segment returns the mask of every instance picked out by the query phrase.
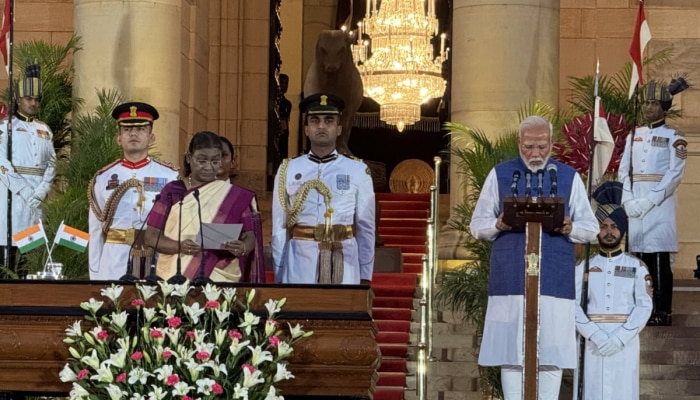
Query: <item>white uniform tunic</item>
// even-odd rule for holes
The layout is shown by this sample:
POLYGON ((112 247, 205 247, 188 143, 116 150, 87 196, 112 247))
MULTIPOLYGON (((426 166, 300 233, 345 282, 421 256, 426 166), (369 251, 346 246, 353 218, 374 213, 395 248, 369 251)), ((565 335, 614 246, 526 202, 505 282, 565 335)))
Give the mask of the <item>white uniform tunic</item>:
POLYGON ((639 334, 644 327, 652 311, 651 279, 644 263, 637 258, 620 251, 610 258, 599 254, 591 258, 589 264, 589 274, 587 314, 583 312, 580 303, 584 263, 580 263, 576 268, 576 322, 579 333, 588 339, 600 329, 611 335, 619 337, 625 347, 619 352, 607 357, 601 356, 596 345, 587 340, 586 345, 584 367, 584 398, 590 400, 613 399, 639 399, 639 355, 640 351, 639 334), (601 322, 593 322, 587 317, 595 314, 622 314, 629 315, 626 322, 605 323, 601 322))
POLYGON ((56 157, 53 145, 53 135, 49 127, 44 122, 36 120, 28 121, 13 116, 12 157, 12 163, 8 162, 7 151, 7 121, 3 121, 0 128, 0 213, 2 220, 0 224, 0 245, 6 245, 7 240, 7 224, 5 220, 7 213, 8 186, 12 194, 12 235, 37 223, 42 219, 42 213, 40 208, 30 208, 27 202, 32 196, 43 200, 49 193, 55 174, 55 167, 56 157))
MULTIPOLYGON (((287 229, 288 214, 284 211, 291 208, 303 183, 318 178, 329 188, 332 194, 332 225, 354 225, 354 237, 342 241, 344 260, 343 284, 359 284, 361 280, 372 280, 375 239, 375 198, 372 181, 367 164, 339 154, 333 161, 316 163, 306 154, 290 160, 286 173, 286 178, 280 190, 280 175, 282 167, 278 172, 274 183, 272 217, 272 244, 275 280, 284 283, 317 283, 318 279, 317 267, 319 251, 318 241, 291 239, 291 229, 287 229)), ((311 190, 303 205, 296 224, 306 226, 316 226, 325 222, 326 205, 323 196, 315 190, 311 190)))
MULTIPOLYGON (((139 168, 129 168, 121 162, 115 162, 98 173, 92 188, 97 206, 104 211, 105 203, 117 187, 129 179, 134 178, 144 183, 144 200, 140 206, 140 191, 135 187, 129 187, 121 198, 114 214, 110 229, 116 229, 125 230, 130 228, 141 229, 154 202, 155 197, 166 183, 177 179, 178 171, 169 166, 148 159, 147 164, 139 168)), ((102 224, 90 207, 89 220, 90 239, 89 246, 90 280, 117 280, 127 272, 130 244, 106 243, 106 237, 102 230, 102 224)))
POLYGON ((628 136, 626 145, 618 173, 623 185, 622 205, 633 199, 647 198, 655 205, 643 218, 629 218, 629 248, 631 252, 649 253, 678 251, 676 220, 677 199, 676 190, 683 176, 686 163, 686 142, 683 136, 665 125, 652 129, 646 126, 636 128, 632 151, 633 163, 630 162, 630 142, 632 134, 628 136), (633 183, 630 182, 629 173, 631 163, 635 178, 633 183))

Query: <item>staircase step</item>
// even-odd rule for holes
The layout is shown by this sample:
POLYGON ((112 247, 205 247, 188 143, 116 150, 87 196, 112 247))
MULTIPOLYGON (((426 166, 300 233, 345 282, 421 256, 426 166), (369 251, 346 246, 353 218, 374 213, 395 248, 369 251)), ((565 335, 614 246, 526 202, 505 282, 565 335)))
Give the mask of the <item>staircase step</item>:
POLYGON ((418 282, 418 278, 416 274, 398 273, 374 273, 373 276, 372 284, 391 284, 399 286, 415 286, 418 282))
MULTIPOLYGON (((661 338, 700 338, 700 329, 695 327, 660 326, 648 326, 641 332, 640 337, 642 344, 642 348, 650 341, 661 338)), ((674 315, 674 322, 676 317, 675 315, 674 315)))
POLYGON ((386 247, 397 247, 401 248, 402 254, 404 256, 409 254, 422 256, 422 255, 426 253, 427 249, 425 245, 425 243, 421 244, 423 245, 405 245, 403 246, 389 245, 386 247))
POLYGON ((391 320, 410 321, 412 318, 412 310, 410 309, 379 308, 375 308, 372 310, 373 314, 373 319, 378 320, 391 320))
POLYGON ((420 265, 418 265, 404 264, 403 270, 407 273, 413 273, 417 274, 422 272, 422 264, 420 265))
POLYGON ((404 400, 404 388, 388 387, 376 387, 374 395, 374 400, 404 400))
POLYGON ((679 315, 673 315, 673 319, 672 322, 674 327, 695 327, 700 328, 700 315, 681 314, 679 315))
POLYGON ((674 395, 670 396, 668 395, 672 394, 694 395, 696 396, 700 395, 700 381, 694 380, 640 380, 640 392, 649 395, 666 395, 666 399, 675 399, 680 398, 674 395))
POLYGON ((700 380, 700 366, 676 365, 658 365, 642 364, 640 367, 640 379, 645 380, 700 380))
POLYGON ((412 298, 415 293, 415 286, 400 286, 389 284, 372 284, 372 288, 376 297, 407 297, 412 298))
POLYGON ((430 201, 388 201, 380 201, 380 206, 381 210, 418 210, 430 210, 430 201))
POLYGON ((382 209, 380 212, 380 220, 387 218, 397 219, 395 218, 404 219, 423 219, 424 226, 428 217, 428 210, 386 210, 382 209))
POLYGON ((407 201, 411 202, 418 201, 430 201, 430 193, 420 193, 416 194, 412 193, 383 193, 375 193, 375 198, 380 201, 407 201))
POLYGON ((652 351, 642 350, 640 353, 640 364, 674 365, 700 366, 700 351, 689 350, 679 351, 652 351))
POLYGON ((411 321, 386 320, 375 320, 375 322, 379 331, 392 332, 409 332, 411 327, 411 321))
POLYGON ((379 346, 382 356, 391 357, 406 357, 408 353, 408 346, 404 344, 386 343, 380 343, 379 346))
POLYGON ((700 346, 697 338, 675 337, 669 338, 655 338, 652 340, 645 340, 642 348, 647 351, 664 351, 683 350, 696 349, 700 350, 700 346))
POLYGON ((396 358, 384 357, 381 362, 380 369, 379 367, 378 371, 383 372, 400 372, 405 374, 408 370, 406 358, 396 358))
POLYGON ((384 332, 380 331, 377 335, 376 341, 379 343, 387 343, 404 344, 408 344, 410 341, 410 336, 408 332, 384 332))
POLYGON ((399 372, 380 372, 378 382, 377 380, 377 385, 380 386, 401 387, 402 388, 406 386, 406 374, 399 372))
POLYGON ((384 241, 384 245, 388 247, 394 247, 415 246, 422 246, 424 249, 426 245, 426 240, 425 236, 398 235, 380 235, 384 241))
POLYGON ((381 222, 378 229, 379 235, 401 235, 419 237, 425 237, 427 232, 425 227, 396 227, 388 226, 390 227, 381 226, 381 222))
MULTIPOLYGON (((669 400, 669 396, 666 394, 660 395, 640 394, 639 400, 669 400)), ((700 400, 700 396, 690 396, 674 395, 672 400, 700 400)), ((379 400, 376 397, 375 395, 375 400, 379 400)))
POLYGON ((415 218, 389 218, 385 217, 380 219, 379 226, 382 227, 397 227, 416 228, 420 228, 425 230, 427 226, 427 220, 425 217, 415 218))
POLYGON ((408 297, 375 297, 373 300, 373 307, 388 308, 413 308, 413 299, 408 297))

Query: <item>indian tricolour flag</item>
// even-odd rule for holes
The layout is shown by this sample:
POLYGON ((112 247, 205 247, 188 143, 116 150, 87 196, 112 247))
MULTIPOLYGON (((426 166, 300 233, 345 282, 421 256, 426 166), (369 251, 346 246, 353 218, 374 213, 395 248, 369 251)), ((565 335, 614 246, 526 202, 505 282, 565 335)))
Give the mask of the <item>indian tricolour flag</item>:
POLYGON ((47 239, 42 225, 37 224, 15 234, 12 237, 15 244, 19 249, 21 253, 25 253, 47 243, 47 239))
POLYGON ((66 225, 62 222, 58 230, 53 243, 81 252, 84 252, 87 248, 90 235, 87 233, 72 227, 66 225))

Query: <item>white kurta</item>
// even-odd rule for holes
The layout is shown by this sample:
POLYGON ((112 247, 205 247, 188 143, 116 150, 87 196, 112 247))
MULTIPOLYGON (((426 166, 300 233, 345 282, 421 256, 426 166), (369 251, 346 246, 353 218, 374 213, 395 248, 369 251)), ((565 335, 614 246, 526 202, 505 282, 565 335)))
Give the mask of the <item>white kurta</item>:
POLYGON ((612 399, 639 399, 639 355, 640 351, 639 334, 644 327, 652 311, 651 280, 646 266, 637 258, 625 253, 610 257, 598 255, 591 258, 589 264, 589 272, 587 314, 583 312, 580 302, 585 263, 580 263, 576 268, 576 322, 579 333, 587 339, 601 329, 610 335, 616 335, 624 344, 624 348, 616 354, 606 357, 600 354, 596 345, 589 340, 586 341, 584 368, 584 397, 589 400, 612 399), (629 314, 626 323, 613 323, 591 322, 587 315, 595 314, 629 314))
MULTIPOLYGON (((291 208, 303 183, 318 178, 329 188, 332 194, 332 224, 354 225, 354 237, 343 241, 344 269, 343 284, 359 284, 361 280, 372 280, 375 239, 375 198, 372 181, 367 164, 339 154, 336 160, 324 163, 316 163, 306 154, 290 160, 286 173, 286 178, 280 190, 280 170, 275 179, 272 207, 272 244, 275 280, 284 283, 316 283, 318 279, 317 267, 319 250, 317 241, 290 239, 291 230, 287 229, 288 216, 284 210, 291 208)), ((312 189, 304 203, 296 223, 305 226, 316 226, 325 222, 324 215, 327 209, 323 196, 312 189)))
POLYGON ((0 245, 6 245, 7 240, 7 225, 6 221, 8 189, 13 193, 12 200, 12 235, 37 223, 42 219, 42 213, 40 208, 30 208, 27 202, 32 196, 44 200, 49 193, 55 174, 55 167, 56 157, 53 145, 53 135, 48 125, 38 120, 26 121, 14 116, 12 120, 13 127, 12 146, 12 163, 8 162, 7 151, 7 121, 3 121, 0 125, 0 200, 0 213, 2 220, 0 224, 0 245), (33 173, 24 173, 31 170, 33 173))
MULTIPOLYGON (((510 296, 489 296, 483 337, 479 357, 479 364, 486 366, 515 365, 523 366, 523 295, 512 295, 510 296)), ((540 331, 539 364, 556 366, 560 368, 576 368, 576 342, 573 300, 542 296, 540 300, 540 331)), ((488 175, 475 208, 470 225, 471 233, 476 239, 495 241, 500 232, 496 227, 500 203, 496 173, 494 168, 488 175)), ((572 243, 586 243, 594 240, 599 230, 598 223, 591 209, 582 180, 578 175, 574 175, 569 202, 569 215, 572 220, 572 230, 568 237, 572 243)), ((524 249, 513 249, 513 257, 523 257, 524 249)))
POLYGON ((620 164, 618 175, 623 185, 622 205, 633 199, 647 198, 655 205, 643 218, 629 218, 628 242, 630 251, 644 253, 667 252, 678 252, 678 243, 676 221, 677 197, 676 192, 684 173, 686 162, 686 148, 679 145, 685 142, 684 137, 665 125, 652 129, 646 126, 636 128, 632 151, 633 163, 630 162, 630 142, 632 134, 628 136, 626 146, 620 164), (634 175, 640 177, 631 183, 629 177, 630 163, 634 175))
MULTIPOLYGON (((152 178, 158 178, 157 184, 147 182, 144 186, 145 200, 140 208, 138 204, 140 195, 136 188, 129 188, 121 199, 116 209, 110 228, 123 230, 131 228, 141 229, 154 202, 156 196, 167 182, 177 179, 178 173, 175 169, 151 160, 147 165, 138 169, 130 169, 118 162, 97 174, 93 190, 97 204, 104 211, 104 205, 117 186, 132 178, 143 182, 148 181, 152 178)), ((91 207, 89 214, 89 227, 90 233, 89 250, 90 280, 117 280, 127 272, 127 268, 130 245, 114 243, 105 243, 106 237, 102 231, 102 223, 98 220, 91 207)))

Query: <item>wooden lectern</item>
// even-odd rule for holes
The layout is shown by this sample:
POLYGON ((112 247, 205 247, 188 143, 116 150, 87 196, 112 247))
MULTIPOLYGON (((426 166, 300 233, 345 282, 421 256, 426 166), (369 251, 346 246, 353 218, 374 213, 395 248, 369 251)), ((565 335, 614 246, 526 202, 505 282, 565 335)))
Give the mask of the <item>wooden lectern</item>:
MULTIPOLYGON (((264 305, 267 300, 286 297, 287 301, 278 319, 282 323, 301 324, 305 330, 314 330, 313 335, 295 345, 289 368, 296 378, 278 385, 286 399, 336 398, 341 399, 372 399, 378 376, 376 372, 381 356, 376 340, 377 328, 371 317, 372 294, 369 286, 353 285, 280 285, 216 284, 220 287, 236 287, 240 290, 256 288, 256 298, 252 305, 253 309, 265 313, 264 305)), ((0 284, 0 391, 60 395, 70 391, 71 385, 61 382, 58 376, 69 356, 67 345, 62 342, 65 337, 65 329, 75 321, 84 317, 86 312, 78 306, 89 298, 101 299, 100 290, 112 282, 42 281, 5 281, 0 284)), ((136 289, 130 284, 118 283, 125 287, 125 291, 136 289)))
POLYGON ((526 238, 525 244, 524 301, 523 348, 524 353, 523 386, 524 400, 537 400, 538 396, 539 345, 539 330, 540 326, 539 315, 541 241, 541 232, 551 233, 562 227, 564 215, 564 202, 562 198, 556 197, 512 197, 504 199, 503 222, 513 227, 511 232, 525 232, 526 238))

